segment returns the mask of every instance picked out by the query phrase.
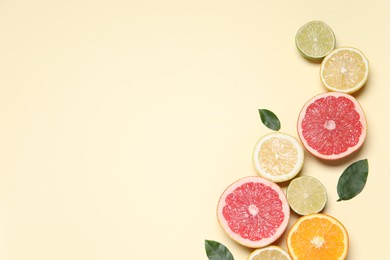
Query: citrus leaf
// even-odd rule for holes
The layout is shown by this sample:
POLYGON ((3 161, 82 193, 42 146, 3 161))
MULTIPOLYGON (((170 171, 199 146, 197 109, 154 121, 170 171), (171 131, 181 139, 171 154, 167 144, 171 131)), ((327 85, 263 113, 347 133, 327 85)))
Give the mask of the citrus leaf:
POLYGON ((230 251, 222 244, 216 241, 210 240, 205 240, 205 248, 207 256, 208 256, 209 260, 234 260, 234 259, 230 251))
POLYGON ((340 177, 337 186, 337 190, 339 197, 338 201, 351 199, 360 193, 363 189, 366 183, 368 175, 368 159, 364 159, 356 162, 347 167, 343 173, 340 177))
POLYGON ((281 127, 280 122, 278 118, 272 111, 265 109, 258 109, 260 117, 261 120, 264 125, 272 130, 278 131, 280 128, 281 127))

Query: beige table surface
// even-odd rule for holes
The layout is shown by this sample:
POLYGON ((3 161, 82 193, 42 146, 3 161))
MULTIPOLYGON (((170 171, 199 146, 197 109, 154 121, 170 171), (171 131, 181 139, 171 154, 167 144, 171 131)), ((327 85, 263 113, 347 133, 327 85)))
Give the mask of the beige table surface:
MULTIPOLYGON (((210 0, 184 1, 176 0, 156 1, 83 0, 53 1, 1 0, 0 8, 0 260, 98 260, 207 259, 204 248, 204 239, 218 240, 230 248, 236 260, 245 259, 251 250, 238 245, 224 234, 216 219, 216 204, 221 193, 230 183, 244 176, 256 175, 251 159, 253 147, 258 138, 270 131, 260 123, 257 108, 272 109, 280 118, 283 131, 296 135, 296 118, 305 101, 324 91, 319 78, 319 64, 309 62, 300 56, 294 44, 295 33, 301 25, 312 20, 323 20, 334 30, 338 46, 353 46, 362 50, 370 60, 370 79, 364 89, 355 95, 366 112, 369 130, 365 145, 358 153, 337 163, 319 161, 308 154, 301 175, 315 176, 326 185, 329 199, 325 212, 337 218, 344 223, 350 234, 349 260, 366 260, 389 259, 389 161, 390 28, 390 1, 316 1, 210 0), (336 184, 341 173, 351 162, 368 157, 370 168, 368 182, 363 192, 351 201, 337 202, 336 184)), ((285 248, 284 238, 276 243, 285 248)), ((293 214, 290 225, 297 218, 293 214)))

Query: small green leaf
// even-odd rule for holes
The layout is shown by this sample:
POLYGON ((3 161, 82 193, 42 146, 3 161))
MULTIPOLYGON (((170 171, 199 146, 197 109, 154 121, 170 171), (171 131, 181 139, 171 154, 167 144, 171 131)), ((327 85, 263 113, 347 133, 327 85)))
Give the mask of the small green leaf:
POLYGON ((280 128, 281 127, 280 122, 278 118, 272 111, 265 109, 258 109, 261 121, 267 127, 275 131, 278 131, 280 128))
POLYGON ((351 199, 360 193, 363 189, 366 183, 368 175, 368 163, 367 159, 363 159, 356 162, 347 167, 343 173, 340 177, 337 186, 337 190, 339 197, 338 201, 351 199))
POLYGON ((234 259, 230 251, 222 244, 216 241, 210 240, 205 240, 205 248, 207 256, 208 256, 209 260, 234 260, 234 259))

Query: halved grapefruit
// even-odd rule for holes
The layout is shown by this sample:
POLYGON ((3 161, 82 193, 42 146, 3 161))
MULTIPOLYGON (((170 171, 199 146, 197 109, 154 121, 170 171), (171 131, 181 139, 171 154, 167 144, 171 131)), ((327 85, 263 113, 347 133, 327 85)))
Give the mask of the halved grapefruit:
POLYGON ((223 192, 218 203, 217 212, 218 221, 226 233, 234 240, 240 244, 252 248, 258 248, 266 246, 272 243, 280 237, 286 229, 290 215, 290 209, 284 193, 278 185, 266 179, 259 177, 245 177, 233 183, 223 192))
POLYGON ((355 98, 348 94, 337 92, 328 92, 316 96, 311 99, 305 104, 300 113, 297 126, 299 137, 305 148, 311 153, 317 157, 324 159, 333 160, 343 158, 356 151, 361 147, 365 139, 366 133, 366 121, 364 112, 360 105, 355 98))

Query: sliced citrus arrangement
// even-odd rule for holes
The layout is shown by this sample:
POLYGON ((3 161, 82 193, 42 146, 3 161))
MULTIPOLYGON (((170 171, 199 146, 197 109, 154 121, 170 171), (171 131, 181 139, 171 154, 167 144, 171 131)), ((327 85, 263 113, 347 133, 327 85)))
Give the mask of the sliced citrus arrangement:
POLYGON ((287 199, 290 206, 292 210, 298 214, 302 215, 306 215, 319 212, 325 207, 327 200, 327 194, 325 188, 320 181, 313 177, 307 176, 302 176, 292 180, 289 185, 286 192, 287 199))
POLYGON ((272 245, 273 246, 268 246, 263 248, 257 249, 250 254, 248 258, 248 260, 291 260, 291 258, 287 251, 286 251, 280 247, 272 245))
POLYGON ((271 133, 264 136, 258 140, 255 146, 253 154, 253 159, 254 165, 259 175, 274 182, 282 182, 291 179, 297 175, 303 166, 304 158, 304 152, 302 146, 296 138, 288 134, 279 132, 277 133, 271 133))
POLYGON ((286 198, 280 187, 276 184, 270 181, 260 177, 253 176, 243 178, 233 183, 224 191, 219 200, 217 210, 218 221, 226 233, 234 240, 242 245, 253 248, 258 248, 266 246, 272 243, 281 236, 287 226, 290 215, 290 209, 286 198))
POLYGON ((342 48, 337 48, 327 56, 326 56, 321 65, 320 73, 321 81, 328 90, 346 93, 352 93, 358 90, 367 82, 369 70, 369 62, 363 53, 356 48, 348 47, 344 47, 342 48))
POLYGON ((297 48, 303 56, 309 59, 318 60, 323 58, 331 52, 335 47, 336 41, 335 36, 332 30, 328 25, 321 21, 312 21, 302 26, 298 31, 295 39, 297 48))
POLYGON ((355 98, 350 95, 338 92, 328 92, 316 96, 311 99, 305 104, 300 113, 297 126, 299 137, 306 149, 311 153, 319 158, 332 160, 342 158, 347 156, 360 148, 365 140, 366 132, 366 121, 364 113, 360 105, 355 98))
POLYGON ((337 219, 325 214, 318 213, 316 214, 312 214, 299 218, 291 228, 287 237, 287 247, 292 259, 307 260, 341 260, 346 258, 348 251, 349 243, 348 234, 344 226, 337 219))

